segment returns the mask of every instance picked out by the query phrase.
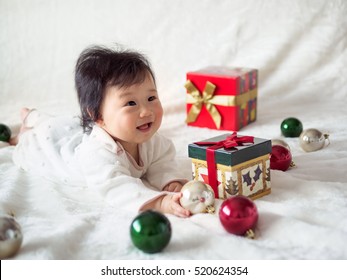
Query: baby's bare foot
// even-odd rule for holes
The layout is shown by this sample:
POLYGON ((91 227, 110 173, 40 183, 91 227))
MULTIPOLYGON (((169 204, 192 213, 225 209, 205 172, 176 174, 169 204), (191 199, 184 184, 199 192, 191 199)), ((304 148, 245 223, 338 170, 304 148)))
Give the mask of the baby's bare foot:
POLYGON ((21 119, 22 123, 23 125, 23 123, 31 110, 28 108, 25 107, 21 109, 20 114, 21 119))
POLYGON ((28 115, 31 111, 31 110, 25 107, 21 109, 20 113, 20 117, 22 122, 18 135, 15 136, 10 139, 9 142, 10 145, 17 145, 18 143, 19 138, 21 135, 23 133, 29 129, 25 125, 25 121, 28 115))

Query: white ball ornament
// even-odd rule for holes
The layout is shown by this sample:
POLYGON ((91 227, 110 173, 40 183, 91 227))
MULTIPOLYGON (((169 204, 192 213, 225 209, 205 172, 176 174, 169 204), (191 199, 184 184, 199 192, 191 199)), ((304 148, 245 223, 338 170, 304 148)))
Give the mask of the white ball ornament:
POLYGON ((22 243, 23 237, 20 226, 12 216, 4 215, 5 216, 0 216, 0 259, 4 259, 9 258, 15 255, 19 249, 22 243))
POLYGON ((193 214, 202 213, 214 213, 215 209, 214 207, 215 197, 213 189, 207 184, 201 181, 193 180, 185 184, 181 190, 182 194, 183 194, 180 200, 182 207, 188 210, 193 214))
POLYGON ((286 141, 279 139, 272 139, 271 142, 272 142, 272 146, 277 145, 278 145, 282 146, 286 148, 290 151, 291 150, 290 147, 286 141))
POLYGON ((320 131, 316 129, 312 128, 308 129, 307 129, 302 132, 299 138, 301 148, 306 152, 310 152, 319 150, 323 148, 325 144, 325 141, 328 140, 329 135, 328 134, 324 134, 320 131))

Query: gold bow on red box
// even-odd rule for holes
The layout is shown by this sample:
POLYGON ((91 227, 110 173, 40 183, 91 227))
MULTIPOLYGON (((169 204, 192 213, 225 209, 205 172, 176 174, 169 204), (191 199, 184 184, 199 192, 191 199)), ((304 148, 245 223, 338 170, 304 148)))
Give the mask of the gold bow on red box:
POLYGON ((215 85, 208 81, 207 81, 204 89, 201 95, 199 91, 190 80, 187 80, 185 87, 188 93, 187 98, 187 104, 193 104, 188 113, 186 121, 188 123, 195 122, 201 111, 203 105, 205 105, 207 110, 211 116, 217 128, 220 129, 222 118, 215 105, 228 106, 239 106, 252 99, 256 98, 257 94, 257 90, 255 89, 235 96, 225 95, 214 95, 216 87, 215 85))

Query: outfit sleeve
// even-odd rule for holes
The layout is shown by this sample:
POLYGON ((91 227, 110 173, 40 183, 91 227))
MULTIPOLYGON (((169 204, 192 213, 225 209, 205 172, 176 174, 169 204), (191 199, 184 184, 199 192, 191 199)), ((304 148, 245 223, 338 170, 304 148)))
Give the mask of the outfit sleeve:
POLYGON ((181 182, 179 183, 184 184, 188 181, 179 170, 176 159, 176 151, 174 145, 171 140, 157 133, 151 140, 146 148, 147 150, 147 158, 150 162, 146 173, 146 179, 151 185, 161 191, 165 186, 171 182, 176 181, 181 182))
POLYGON ((120 153, 118 145, 109 136, 105 134, 107 132, 101 132, 101 128, 97 128, 100 134, 93 134, 86 136, 82 143, 76 152, 76 157, 79 162, 88 187, 95 190, 109 203, 115 206, 132 210, 141 210, 142 206, 160 196, 165 195, 165 193, 160 193, 145 186, 141 179, 132 177, 130 173, 129 162, 125 153, 120 153))

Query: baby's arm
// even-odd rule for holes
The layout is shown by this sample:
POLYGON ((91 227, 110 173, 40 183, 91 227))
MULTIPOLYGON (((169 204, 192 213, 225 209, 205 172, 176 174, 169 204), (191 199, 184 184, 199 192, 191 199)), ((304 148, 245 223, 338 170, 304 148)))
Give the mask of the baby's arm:
MULTIPOLYGON (((145 186, 139 178, 133 178, 130 173, 129 161, 125 153, 117 151, 117 147, 113 140, 105 132, 104 138, 102 129, 95 126, 97 132, 99 129, 99 134, 94 134, 97 137, 93 137, 93 133, 82 143, 76 155, 82 167, 84 177, 88 186, 93 189, 97 189, 101 195, 105 197, 107 201, 119 207, 144 210, 151 209, 165 213, 169 213, 181 217, 187 217, 191 214, 179 204, 180 193, 171 194, 159 193, 145 186)), ((166 181, 171 187, 168 189, 180 189, 181 184, 170 178, 166 181), (170 185, 175 182, 177 184, 170 185)), ((156 174, 164 175, 159 170, 156 174)), ((157 183, 160 187, 161 180, 157 183)), ((156 167, 160 168, 160 165, 156 167)))
POLYGON ((175 181, 168 183, 163 189, 163 191, 174 192, 180 192, 183 186, 181 182, 177 181, 175 181))
POLYGON ((157 189, 167 191, 173 192, 177 192, 181 190, 182 186, 189 181, 184 177, 188 174, 183 175, 184 173, 178 166, 176 160, 176 153, 175 148, 172 141, 158 134, 156 134, 146 145, 146 149, 147 153, 145 154, 146 160, 149 164, 148 168, 146 172, 146 178, 151 185, 157 189))
POLYGON ((163 213, 171 214, 175 215, 179 217, 185 218, 190 216, 190 211, 186 209, 185 209, 181 206, 179 201, 182 196, 182 193, 177 193, 173 194, 168 194, 160 196, 155 199, 150 201, 141 207, 142 211, 151 209, 156 210, 163 213))

